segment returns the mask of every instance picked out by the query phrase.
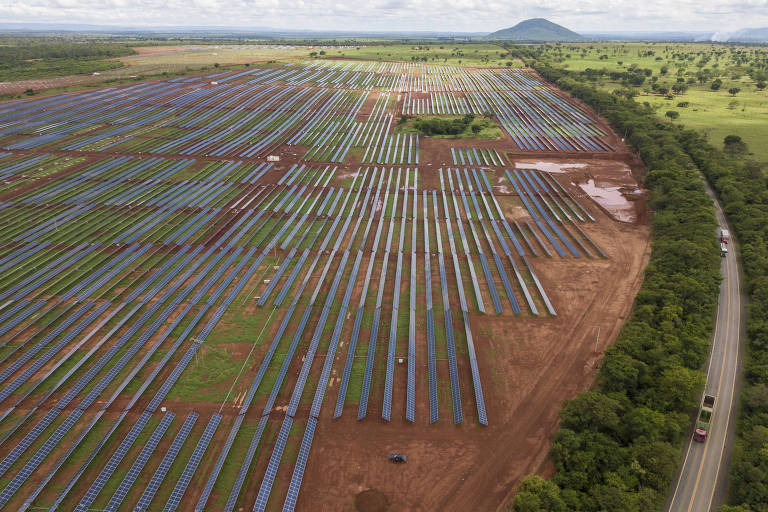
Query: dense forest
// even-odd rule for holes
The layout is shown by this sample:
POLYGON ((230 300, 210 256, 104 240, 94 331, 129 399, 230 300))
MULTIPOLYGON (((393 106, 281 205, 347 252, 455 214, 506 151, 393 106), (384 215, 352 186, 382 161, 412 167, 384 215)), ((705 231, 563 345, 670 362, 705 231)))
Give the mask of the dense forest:
POLYGON ((96 39, 68 37, 38 37, 0 36, 0 81, 9 81, 30 78, 88 73, 121 67, 120 61, 104 60, 136 53, 128 44, 96 39))
POLYGON ((512 50, 538 70, 540 74, 602 114, 640 155, 648 170, 644 185, 651 193, 653 241, 651 258, 632 313, 614 346, 606 352, 595 389, 566 402, 561 413, 561 423, 550 453, 557 471, 550 482, 533 475, 522 483, 513 506, 517 512, 548 511, 597 511, 658 510, 663 507, 704 382, 702 368, 707 357, 720 279, 713 207, 701 180, 696 152, 712 149, 702 137, 692 138, 691 132, 658 119, 650 108, 625 97, 598 90, 586 82, 583 75, 536 62, 524 48, 512 50))

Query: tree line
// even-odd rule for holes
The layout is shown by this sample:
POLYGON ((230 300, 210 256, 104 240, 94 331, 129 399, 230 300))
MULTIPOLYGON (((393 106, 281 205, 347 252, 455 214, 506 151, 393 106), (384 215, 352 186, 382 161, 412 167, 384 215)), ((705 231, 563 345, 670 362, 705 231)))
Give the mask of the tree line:
MULTIPOLYGON (((747 353, 744 366, 744 379, 740 399, 740 413, 735 448, 730 469, 730 505, 722 507, 721 512, 768 512, 768 175, 765 164, 737 158, 731 148, 734 144, 733 135, 725 138, 725 152, 712 146, 701 133, 676 125, 661 122, 652 117, 646 107, 649 118, 646 125, 656 124, 656 130, 642 128, 631 112, 642 111, 642 107, 629 100, 617 99, 618 108, 610 106, 611 96, 580 83, 578 74, 545 68, 540 71, 599 111, 621 132, 629 134, 628 142, 636 148, 649 168, 656 168, 663 163, 663 153, 685 155, 706 178, 717 194, 739 245, 748 301, 746 332, 747 353), (670 133, 670 137, 653 141, 662 131, 670 133)), ((654 236, 658 242, 659 236, 654 221, 654 236)))
POLYGON ((720 281, 720 261, 715 234, 716 223, 711 199, 707 196, 696 164, 683 140, 684 130, 658 119, 651 109, 633 100, 597 90, 579 73, 559 69, 534 60, 529 50, 516 47, 515 52, 543 76, 603 115, 638 153, 648 169, 643 184, 651 193, 648 205, 653 212, 652 222, 653 236, 651 257, 632 312, 614 345, 605 352, 595 388, 565 402, 550 455, 557 471, 550 481, 531 475, 521 483, 513 506, 516 512, 561 511, 646 511, 661 510, 679 462, 683 442, 687 436, 704 382, 703 368, 708 352, 720 281))
POLYGON ((135 52, 128 44, 106 41, 65 37, 25 37, 5 36, 0 38, 0 81, 6 81, 49 76, 88 73, 121 67, 122 63, 106 59, 134 54, 135 52))
POLYGON ((681 130, 679 140, 716 191, 731 225, 740 248, 745 288, 749 299, 746 331, 747 337, 747 353, 744 366, 744 377, 740 400, 740 415, 734 453, 730 470, 730 501, 733 506, 723 507, 720 512, 768 512, 768 181, 765 170, 757 163, 730 158, 721 151, 706 143, 704 136, 692 130, 681 130))

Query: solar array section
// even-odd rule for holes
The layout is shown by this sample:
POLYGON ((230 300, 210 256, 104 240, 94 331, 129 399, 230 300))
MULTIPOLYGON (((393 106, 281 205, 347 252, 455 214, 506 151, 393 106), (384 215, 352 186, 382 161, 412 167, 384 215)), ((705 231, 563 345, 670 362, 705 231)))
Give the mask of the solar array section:
POLYGON ((490 166, 504 166, 504 161, 500 154, 495 149, 473 148, 456 148, 450 147, 453 164, 463 166, 467 165, 490 166))
POLYGON ((75 509, 76 512, 81 512, 89 510, 91 506, 102 490, 120 463, 134 443, 141 432, 151 417, 151 412, 144 412, 137 423, 131 429, 120 444, 116 451, 109 460, 85 494, 75 509))
POLYGON ((31 510, 38 507, 146 511, 160 508, 156 500, 196 423, 198 413, 180 410, 208 356, 236 360, 215 341, 247 314, 262 323, 241 335, 248 349, 239 371, 221 374, 233 387, 205 428, 162 510, 179 510, 185 493, 197 512, 222 508, 264 510, 287 485, 283 511, 296 508, 316 431, 334 426, 321 413, 326 393, 335 394, 334 419, 353 406, 363 430, 370 410, 380 410, 384 421, 439 422, 439 393, 450 391, 454 424, 474 407, 480 425, 489 424, 484 393, 484 345, 475 328, 479 315, 556 315, 555 308, 535 270, 549 258, 607 258, 589 232, 596 219, 577 188, 553 174, 532 169, 504 169, 504 157, 486 141, 442 149, 443 168, 427 166, 424 137, 397 127, 401 115, 481 115, 491 110, 513 149, 524 152, 564 151, 594 153, 611 150, 596 122, 528 71, 470 69, 426 64, 313 60, 37 98, 0 105, 0 445, 1 508, 31 510), (164 455, 159 449, 179 413, 189 414, 164 455), (301 439, 296 460, 285 456, 294 437, 301 439), (221 423, 229 432, 221 444, 210 443, 221 423), (138 485, 145 486, 136 504, 129 499, 138 485), (56 489, 53 504, 40 500, 56 489), (143 473, 162 457, 152 476, 143 473), (200 466, 206 455, 216 462, 200 466), (283 161, 265 161, 278 153, 283 161))
POLYGON ((191 412, 180 429, 144 491, 134 508, 134 512, 144 512, 148 511, 152 500, 162 484, 171 466, 177 457, 184 443, 189 435, 197 420, 199 415, 195 412, 191 412))
POLYGON ((214 414, 211 418, 187 463, 168 500, 163 509, 164 512, 171 512, 177 510, 190 482, 196 471, 218 427, 222 417, 220 414, 214 414))
POLYGON ((134 461, 131 467, 110 499, 104 511, 114 512, 118 510, 133 485, 144 467, 155 450, 161 439, 167 430, 175 416, 172 412, 167 412, 162 419, 137 457, 134 461))

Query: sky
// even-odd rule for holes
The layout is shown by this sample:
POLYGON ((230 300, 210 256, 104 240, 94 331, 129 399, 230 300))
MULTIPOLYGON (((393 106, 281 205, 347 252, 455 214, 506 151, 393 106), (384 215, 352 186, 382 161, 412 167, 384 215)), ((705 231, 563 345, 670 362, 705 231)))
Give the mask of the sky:
POLYGON ((344 2, 339 0, 0 0, 0 21, 35 23, 82 23, 102 25, 139 26, 217 26, 254 28, 383 31, 488 32, 511 26, 527 18, 543 17, 577 31, 586 32, 631 31, 703 31, 724 32, 751 27, 768 27, 768 0, 466 0, 357 0, 344 2))

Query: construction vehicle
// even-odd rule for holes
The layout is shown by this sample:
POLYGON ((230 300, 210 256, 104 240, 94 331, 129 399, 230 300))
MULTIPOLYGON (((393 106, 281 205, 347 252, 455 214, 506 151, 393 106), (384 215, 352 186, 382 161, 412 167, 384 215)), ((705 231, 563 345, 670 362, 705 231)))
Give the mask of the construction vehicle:
POLYGON ((694 430, 693 439, 698 442, 704 443, 707 439, 713 415, 713 411, 715 400, 715 396, 705 394, 703 398, 695 428, 694 430))
POLYGON ((408 460, 406 456, 407 455, 394 453, 389 455, 389 460, 394 463, 404 463, 408 460))

